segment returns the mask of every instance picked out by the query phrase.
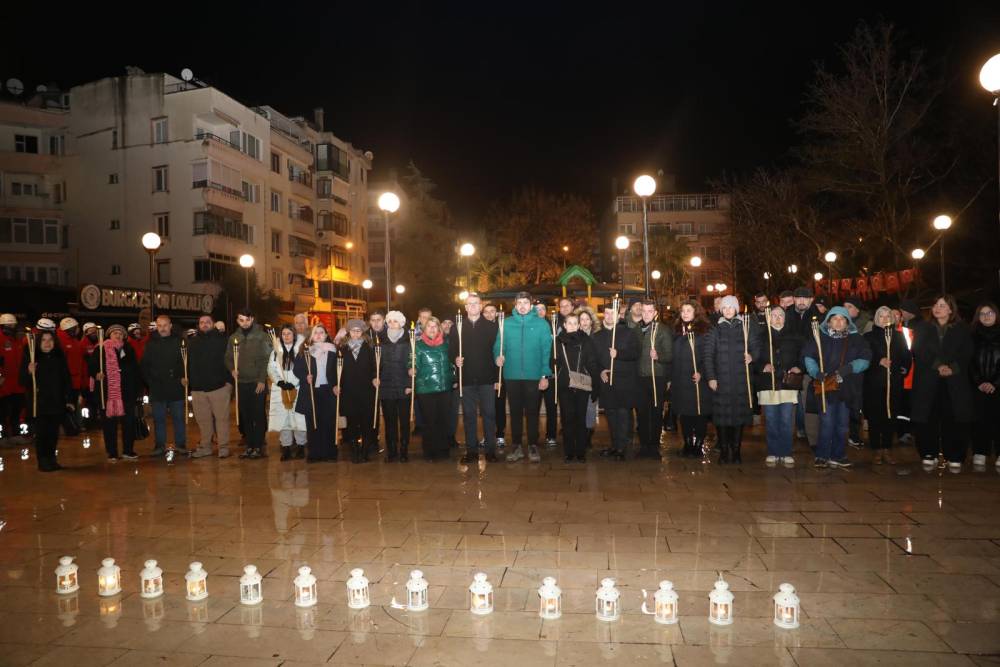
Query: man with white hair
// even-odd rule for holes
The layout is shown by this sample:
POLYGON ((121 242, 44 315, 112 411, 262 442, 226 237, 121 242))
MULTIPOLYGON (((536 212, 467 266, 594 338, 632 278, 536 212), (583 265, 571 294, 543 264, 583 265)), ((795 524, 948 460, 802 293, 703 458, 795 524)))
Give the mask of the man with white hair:
POLYGON ((396 310, 390 310, 385 317, 385 330, 382 338, 379 393, 380 405, 385 423, 386 451, 386 462, 408 462, 411 381, 407 373, 410 366, 410 344, 407 332, 407 321, 404 314, 396 310))
POLYGON ((309 320, 306 313, 299 313, 294 316, 293 323, 297 339, 300 341, 307 341, 311 340, 311 328, 309 325, 309 320))

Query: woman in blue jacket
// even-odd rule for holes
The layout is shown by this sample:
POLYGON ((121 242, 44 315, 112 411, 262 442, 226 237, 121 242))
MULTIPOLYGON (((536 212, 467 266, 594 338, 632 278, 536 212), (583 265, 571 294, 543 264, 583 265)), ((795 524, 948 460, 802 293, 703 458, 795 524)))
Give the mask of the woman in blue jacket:
POLYGON ((816 335, 811 335, 803 348, 804 362, 808 375, 815 379, 811 388, 813 392, 819 394, 820 408, 820 431, 814 467, 848 468, 852 465, 845 455, 850 411, 860 409, 862 394, 862 375, 869 367, 872 353, 869 345, 861 336, 845 308, 838 306, 830 309, 819 329, 818 342, 816 335), (824 380, 826 385, 825 391, 819 389, 824 380), (823 362, 822 367, 819 361, 821 349, 823 362), (825 399, 825 412, 821 405, 825 399))

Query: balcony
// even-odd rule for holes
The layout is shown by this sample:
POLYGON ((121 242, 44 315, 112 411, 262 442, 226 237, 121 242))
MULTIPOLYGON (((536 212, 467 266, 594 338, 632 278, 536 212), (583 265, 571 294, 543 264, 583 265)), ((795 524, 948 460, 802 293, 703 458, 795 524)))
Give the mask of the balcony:
POLYGON ((237 208, 241 213, 246 200, 242 191, 224 185, 220 183, 208 180, 199 180, 192 183, 192 189, 202 189, 205 202, 209 205, 214 205, 226 208, 232 208, 234 204, 238 204, 237 208))
POLYGON ((239 146, 220 136, 199 129, 195 135, 195 139, 210 142, 227 147, 238 152, 242 152, 239 146))
POLYGON ((251 227, 237 218, 225 216, 215 213, 206 211, 194 213, 193 235, 214 235, 239 240, 247 244, 251 244, 251 227))
MULTIPOLYGON (((648 212, 687 211, 713 211, 723 209, 728 209, 728 198, 723 195, 711 194, 689 194, 655 195, 647 200, 648 212)), ((642 198, 635 196, 620 196, 616 198, 615 207, 615 213, 642 213, 642 198)))

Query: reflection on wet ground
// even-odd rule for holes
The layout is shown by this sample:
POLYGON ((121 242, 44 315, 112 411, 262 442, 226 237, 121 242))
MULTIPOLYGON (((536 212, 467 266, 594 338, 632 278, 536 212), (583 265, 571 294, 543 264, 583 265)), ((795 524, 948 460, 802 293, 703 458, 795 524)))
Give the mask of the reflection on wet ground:
POLYGON ((564 465, 559 450, 544 450, 541 465, 498 463, 471 469, 457 463, 370 464, 279 462, 275 444, 267 460, 212 459, 105 463, 100 434, 61 440, 59 457, 66 471, 44 475, 35 471, 34 451, 0 446, 0 664, 145 665, 299 665, 324 663, 390 665, 584 665, 597 664, 958 665, 991 664, 1000 650, 1000 479, 994 470, 923 473, 910 449, 896 453, 913 474, 899 475, 894 467, 869 465, 869 453, 851 452, 858 465, 850 471, 813 470, 805 445, 796 445, 797 467, 765 467, 760 432, 752 434, 741 466, 721 466, 674 457, 678 437, 665 434, 665 462, 609 462, 594 456, 585 464, 564 465), (667 578, 679 592, 680 623, 662 626, 641 613, 642 590, 652 591, 667 578), (708 624, 708 593, 721 570, 735 595, 735 623, 725 627, 708 624), (801 600, 801 626, 794 631, 774 627, 772 597, 782 582, 793 583, 801 600), (419 567, 429 584, 430 609, 418 613, 393 607, 390 600, 404 600, 410 571, 419 567), (615 578, 623 614, 613 623, 595 619, 595 592, 604 577, 615 578), (469 586, 480 570, 494 586, 495 612, 484 617, 469 613, 469 586), (548 575, 561 587, 563 616, 556 621, 538 618, 538 588, 548 575), (305 563, 317 578, 318 605, 305 608, 295 606, 292 580, 305 563), (61 555, 73 555, 79 568, 79 592, 57 596, 54 571, 61 555), (256 607, 241 606, 239 578, 248 563, 260 569, 264 601, 256 607), (163 571, 165 594, 153 600, 139 596, 139 571, 153 557, 163 571), (98 597, 97 570, 109 555, 122 567, 122 593, 98 597), (346 581, 358 566, 370 581, 371 608, 348 608, 346 581), (193 560, 208 572, 208 599, 186 601, 184 576, 193 560))

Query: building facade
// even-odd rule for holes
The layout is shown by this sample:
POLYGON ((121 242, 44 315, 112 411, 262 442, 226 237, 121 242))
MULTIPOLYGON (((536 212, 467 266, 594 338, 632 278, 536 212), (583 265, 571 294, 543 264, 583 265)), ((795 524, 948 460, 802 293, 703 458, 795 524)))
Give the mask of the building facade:
MULTIPOLYGON (((658 230, 669 229, 678 243, 686 245, 687 253, 676 253, 685 270, 685 281, 675 293, 664 295, 671 304, 695 295, 708 304, 718 292, 715 285, 725 285, 724 293, 732 293, 735 288, 732 245, 728 195, 708 193, 668 193, 652 195, 647 202, 647 216, 651 238, 658 230), (694 256, 701 258, 701 265, 695 269, 688 261, 694 256)), ((629 248, 624 252, 625 282, 630 285, 643 286, 643 209, 641 197, 633 195, 617 196, 605 221, 602 241, 605 278, 609 280, 621 280, 620 256, 615 247, 615 239, 621 234, 630 240, 629 248)), ((655 261, 651 258, 650 271, 656 270, 655 261)))

